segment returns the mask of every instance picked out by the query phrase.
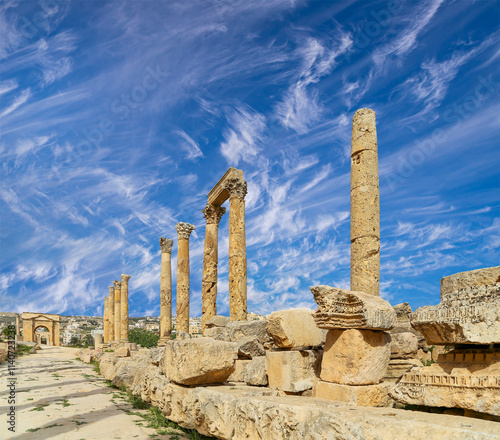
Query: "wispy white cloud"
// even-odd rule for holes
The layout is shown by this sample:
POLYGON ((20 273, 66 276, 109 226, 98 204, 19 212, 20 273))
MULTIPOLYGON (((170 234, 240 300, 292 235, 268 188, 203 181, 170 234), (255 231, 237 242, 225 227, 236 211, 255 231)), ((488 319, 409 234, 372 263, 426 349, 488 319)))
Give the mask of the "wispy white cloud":
POLYGON ((188 160, 189 159, 195 159, 199 157, 204 157, 204 156, 198 144, 184 131, 179 129, 174 132, 186 141, 182 143, 182 147, 186 150, 188 160))
POLYGON ((10 105, 0 113, 0 117, 4 117, 8 115, 16 110, 25 103, 27 102, 31 95, 31 91, 29 87, 28 89, 23 90, 20 95, 18 95, 10 105))

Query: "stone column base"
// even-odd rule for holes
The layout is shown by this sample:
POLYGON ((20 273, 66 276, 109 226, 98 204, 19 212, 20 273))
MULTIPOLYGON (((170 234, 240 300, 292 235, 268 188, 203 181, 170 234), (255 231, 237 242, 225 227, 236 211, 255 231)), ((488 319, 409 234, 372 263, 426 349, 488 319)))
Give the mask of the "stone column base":
POLYGON ((389 393, 392 389, 394 384, 384 382, 373 385, 346 385, 316 380, 313 386, 313 397, 349 403, 356 406, 377 407, 392 407, 394 402, 389 393))

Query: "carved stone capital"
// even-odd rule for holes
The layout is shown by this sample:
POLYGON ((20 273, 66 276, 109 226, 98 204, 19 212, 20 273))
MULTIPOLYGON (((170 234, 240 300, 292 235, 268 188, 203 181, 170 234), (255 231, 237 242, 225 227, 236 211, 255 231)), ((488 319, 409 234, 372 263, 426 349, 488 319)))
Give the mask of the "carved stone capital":
POLYGON ((247 193, 247 183, 245 180, 237 178, 230 178, 225 182, 224 187, 228 192, 230 198, 235 197, 239 198, 244 199, 247 193))
POLYGON ((114 280, 116 281, 113 282, 114 286, 114 289, 117 290, 121 289, 121 281, 114 280))
POLYGON ((173 245, 173 241, 174 240, 163 237, 160 238, 160 242, 161 252, 164 253, 171 253, 173 245))
POLYGON ((127 284, 129 280, 131 277, 131 276, 126 274, 122 274, 121 276, 121 280, 122 284, 127 284))
POLYGON ((108 289, 109 289, 109 293, 110 295, 114 294, 114 292, 115 288, 113 286, 109 286, 108 289))
POLYGON ((226 209, 227 208, 216 205, 207 204, 205 208, 202 211, 203 215, 207 222, 207 224, 216 224, 218 225, 221 219, 222 215, 226 213, 226 209))
POLYGON ((176 226, 176 229, 178 233, 178 239, 189 239, 190 235, 196 228, 194 225, 183 222, 179 222, 176 226))

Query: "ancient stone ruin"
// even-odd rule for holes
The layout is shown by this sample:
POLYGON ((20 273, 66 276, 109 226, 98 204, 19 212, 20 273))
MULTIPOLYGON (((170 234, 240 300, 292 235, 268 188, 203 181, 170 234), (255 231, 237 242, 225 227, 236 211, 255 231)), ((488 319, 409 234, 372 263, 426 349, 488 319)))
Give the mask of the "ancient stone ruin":
POLYGON ((203 213, 206 221, 202 285, 202 317, 203 337, 191 338, 189 334, 189 238, 195 226, 184 222, 178 223, 177 310, 177 338, 172 340, 172 300, 171 255, 174 240, 161 237, 160 340, 158 348, 146 349, 128 343, 128 274, 115 282, 104 302, 104 341, 85 356, 86 360, 99 359, 101 373, 116 386, 124 386, 134 394, 160 409, 168 419, 206 435, 222 439, 485 439, 498 438, 498 425, 488 420, 500 420, 500 267, 466 272, 443 278, 441 285, 441 305, 420 308, 413 313, 407 302, 393 307, 379 295, 380 267, 380 228, 377 143, 374 111, 362 108, 354 115, 352 132, 351 195, 351 290, 323 285, 310 287, 318 310, 296 309, 276 311, 261 319, 247 320, 247 300, 245 222, 246 183, 241 170, 230 168, 209 193, 203 213), (218 226, 226 210, 222 205, 229 197, 230 203, 229 248, 230 317, 217 315, 218 226), (401 405, 419 405, 439 413, 402 410, 401 405), (444 414, 445 410, 475 417, 466 419, 444 414), (110 345, 114 352, 103 351, 110 345))

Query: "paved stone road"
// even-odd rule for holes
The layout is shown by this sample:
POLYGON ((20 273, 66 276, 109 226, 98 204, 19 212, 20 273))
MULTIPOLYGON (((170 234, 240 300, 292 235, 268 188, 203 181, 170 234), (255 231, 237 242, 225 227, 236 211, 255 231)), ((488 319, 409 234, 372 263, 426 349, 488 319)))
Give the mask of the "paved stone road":
MULTIPOLYGON (((134 409, 122 399, 123 393, 107 386, 103 378, 95 373, 92 366, 75 359, 77 350, 72 348, 43 346, 36 354, 16 358, 16 428, 15 433, 8 431, 7 416, 9 409, 7 398, 9 394, 7 364, 0 364, 0 439, 31 440, 41 439, 68 440, 106 440, 110 439, 139 440, 151 439, 151 435, 157 434, 155 429, 144 427, 146 423, 139 416, 126 414, 124 409, 140 412, 147 412, 134 409)), ((169 439, 188 439, 180 432, 178 435, 159 435, 153 438, 158 440, 169 439)))

